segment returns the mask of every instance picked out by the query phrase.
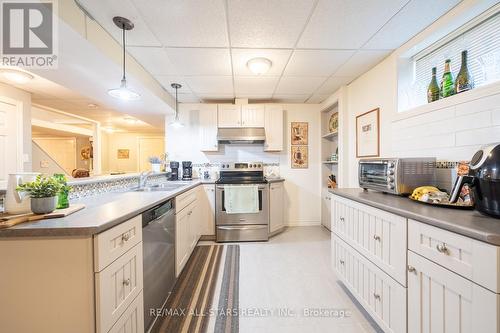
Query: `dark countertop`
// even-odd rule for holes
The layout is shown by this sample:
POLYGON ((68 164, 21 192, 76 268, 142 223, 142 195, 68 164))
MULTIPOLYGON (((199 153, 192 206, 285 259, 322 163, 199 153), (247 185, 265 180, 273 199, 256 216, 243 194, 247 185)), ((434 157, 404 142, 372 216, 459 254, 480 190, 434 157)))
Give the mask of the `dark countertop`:
POLYGON ((478 240, 500 246, 500 219, 486 216, 475 210, 464 210, 440 207, 436 207, 411 201, 405 197, 398 196, 371 191, 364 191, 358 188, 352 188, 348 189, 337 189, 329 190, 330 193, 399 215, 407 218, 412 219, 460 234, 478 240))
POLYGON ((101 232, 132 218, 153 207, 184 192, 201 184, 199 180, 183 182, 183 186, 176 190, 170 191, 137 192, 131 191, 115 192, 79 199, 71 202, 74 203, 84 203, 86 208, 73 214, 63 218, 51 219, 47 219, 35 222, 23 223, 13 227, 0 230, 0 239, 4 237, 48 237, 71 236, 90 236, 101 232))

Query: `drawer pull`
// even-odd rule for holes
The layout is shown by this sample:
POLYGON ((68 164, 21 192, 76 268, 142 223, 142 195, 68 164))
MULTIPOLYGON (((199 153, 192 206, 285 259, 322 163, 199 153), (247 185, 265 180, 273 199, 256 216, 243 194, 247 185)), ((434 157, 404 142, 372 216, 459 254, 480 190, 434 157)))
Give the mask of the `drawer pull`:
POLYGON ((122 235, 122 240, 123 242, 127 242, 130 238, 130 234, 128 233, 126 233, 122 235))
POLYGON ((436 247, 437 251, 444 254, 448 254, 449 252, 449 251, 445 243, 441 244, 436 245, 436 247))
POLYGON ((375 293, 373 295, 376 300, 380 300, 381 298, 381 296, 379 294, 375 293))
POLYGON ((344 265, 345 263, 345 261, 344 260, 340 260, 340 264, 344 265))
POLYGON ((130 279, 127 279, 123 281, 123 285, 128 286, 130 285, 130 279))
POLYGON ((377 241, 381 241, 381 237, 377 235, 375 235, 374 234, 373 239, 377 241))
POLYGON ((344 220, 344 217, 340 217, 340 221, 344 222, 345 218, 344 220))
POLYGON ((416 275, 417 271, 416 273, 416 268, 412 266, 408 265, 407 270, 408 268, 408 272, 415 273, 416 275))

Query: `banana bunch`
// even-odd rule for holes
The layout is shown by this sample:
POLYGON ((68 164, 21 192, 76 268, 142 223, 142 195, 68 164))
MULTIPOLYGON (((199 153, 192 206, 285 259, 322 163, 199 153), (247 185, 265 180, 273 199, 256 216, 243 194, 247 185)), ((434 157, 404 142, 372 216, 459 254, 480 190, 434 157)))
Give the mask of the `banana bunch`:
POLYGON ((441 192, 439 189, 433 186, 423 186, 415 189, 410 197, 412 199, 417 200, 421 200, 424 196, 428 197, 428 195, 436 194, 441 192))

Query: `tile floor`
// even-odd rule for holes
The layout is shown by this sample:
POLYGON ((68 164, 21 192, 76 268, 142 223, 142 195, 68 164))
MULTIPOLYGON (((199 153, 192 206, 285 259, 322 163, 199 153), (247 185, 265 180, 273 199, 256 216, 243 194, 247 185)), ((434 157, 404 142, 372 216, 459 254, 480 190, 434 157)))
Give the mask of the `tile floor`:
POLYGON ((351 298, 338 283, 330 263, 330 234, 324 227, 314 227, 293 227, 274 237, 269 242, 253 243, 241 243, 240 268, 239 306, 242 311, 247 311, 247 315, 240 315, 240 333, 253 332, 339 332, 343 333, 360 332, 382 332, 351 298), (320 309, 329 312, 327 316, 308 316, 306 312, 314 309, 320 309))

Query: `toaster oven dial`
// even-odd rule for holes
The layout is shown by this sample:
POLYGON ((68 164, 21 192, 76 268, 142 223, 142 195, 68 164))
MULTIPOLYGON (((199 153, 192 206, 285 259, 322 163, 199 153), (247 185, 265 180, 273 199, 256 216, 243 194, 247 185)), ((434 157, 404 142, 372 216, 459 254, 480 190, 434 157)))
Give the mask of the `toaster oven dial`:
POLYGON ((389 190, 393 190, 395 188, 394 184, 390 183, 388 185, 387 183, 387 187, 389 190))
POLYGON ((390 176, 387 177, 387 182, 390 183, 394 183, 394 177, 390 176))
POLYGON ((387 172, 387 175, 390 176, 394 175, 394 170, 393 169, 389 169, 387 172))

